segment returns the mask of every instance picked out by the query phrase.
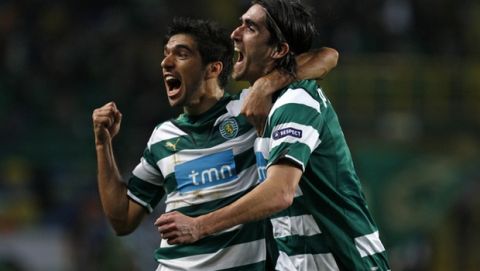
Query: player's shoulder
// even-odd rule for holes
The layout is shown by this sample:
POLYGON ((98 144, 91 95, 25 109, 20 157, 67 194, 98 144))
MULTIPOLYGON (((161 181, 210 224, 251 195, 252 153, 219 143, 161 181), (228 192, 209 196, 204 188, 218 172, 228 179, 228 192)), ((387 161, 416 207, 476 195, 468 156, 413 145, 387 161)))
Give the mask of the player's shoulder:
POLYGON ((176 117, 177 118, 166 120, 164 121, 159 123, 155 126, 153 131, 154 133, 159 132, 165 132, 172 129, 172 126, 176 126, 174 124, 174 122, 181 121, 182 116, 180 115, 176 117))
POLYGON ((176 124, 177 121, 180 116, 176 119, 173 119, 167 120, 158 124, 153 130, 153 131, 148 142, 149 147, 150 146, 159 142, 187 135, 186 132, 181 129, 178 124, 176 124))
POLYGON ((308 91, 308 90, 317 91, 315 90, 319 87, 316 81, 314 80, 298 80, 296 81, 295 81, 290 84, 289 84, 288 88, 296 89, 300 88, 304 89, 308 91))
POLYGON ((320 87, 319 86, 315 80, 299 80, 293 82, 286 87, 282 92, 280 96, 289 96, 294 98, 302 96, 309 96, 317 101, 320 97, 319 96, 319 91, 320 87))

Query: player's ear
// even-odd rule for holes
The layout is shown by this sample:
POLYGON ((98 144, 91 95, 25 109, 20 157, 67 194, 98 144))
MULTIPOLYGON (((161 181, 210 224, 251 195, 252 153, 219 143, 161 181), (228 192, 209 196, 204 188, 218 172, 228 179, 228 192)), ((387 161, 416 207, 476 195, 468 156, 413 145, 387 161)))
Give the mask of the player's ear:
POLYGON ((217 62, 212 62, 208 64, 207 63, 206 75, 206 79, 217 78, 218 78, 223 68, 223 63, 219 61, 215 61, 217 62))
POLYGON ((289 51, 289 46, 287 42, 283 42, 278 44, 276 49, 272 52, 272 58, 277 59, 283 58, 289 51))

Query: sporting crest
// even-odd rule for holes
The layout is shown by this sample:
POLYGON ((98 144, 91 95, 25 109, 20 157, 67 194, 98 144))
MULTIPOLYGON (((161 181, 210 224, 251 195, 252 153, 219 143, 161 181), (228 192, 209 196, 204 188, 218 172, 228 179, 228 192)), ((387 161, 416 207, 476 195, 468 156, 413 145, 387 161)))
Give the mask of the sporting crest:
POLYGON ((229 118, 225 120, 219 125, 219 130, 223 138, 224 137, 226 139, 231 139, 237 136, 239 129, 238 124, 235 118, 229 118))

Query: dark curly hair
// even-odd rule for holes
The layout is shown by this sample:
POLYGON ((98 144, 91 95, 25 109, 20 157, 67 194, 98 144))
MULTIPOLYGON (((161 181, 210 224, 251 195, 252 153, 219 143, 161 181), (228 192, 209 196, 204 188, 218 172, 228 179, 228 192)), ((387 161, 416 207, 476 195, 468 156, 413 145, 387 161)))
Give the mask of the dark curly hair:
POLYGON ((233 67, 233 44, 227 31, 226 30, 210 20, 196 19, 184 17, 175 17, 164 38, 164 44, 166 44, 171 37, 177 34, 186 34, 191 35, 197 44, 198 49, 204 65, 216 61, 221 61, 223 64, 223 68, 218 78, 220 87, 224 88, 227 84, 233 67))

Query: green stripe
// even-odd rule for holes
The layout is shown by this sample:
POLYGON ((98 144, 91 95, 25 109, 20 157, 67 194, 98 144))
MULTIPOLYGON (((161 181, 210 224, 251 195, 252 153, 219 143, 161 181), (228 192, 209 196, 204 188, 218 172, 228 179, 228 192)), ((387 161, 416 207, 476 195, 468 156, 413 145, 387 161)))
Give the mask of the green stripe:
POLYGON ((156 160, 155 156, 152 151, 147 148, 146 147, 143 153, 143 156, 145 160, 146 160, 149 165, 156 169, 161 173, 161 172, 156 163, 157 162, 157 158, 156 160))
POLYGON ((235 155, 234 159, 236 167, 237 172, 239 173, 255 164, 256 164, 255 155, 254 151, 253 146, 252 147, 245 151, 236 155, 235 155))
MULTIPOLYGON (((176 126, 185 131, 188 135, 181 136, 159 141, 151 145, 150 149, 150 153, 144 153, 144 157, 149 161, 149 163, 157 168, 156 163, 160 160, 182 150, 205 149, 214 147, 230 140, 222 137, 218 126, 212 127, 213 123, 208 128, 209 130, 199 133, 199 131, 193 131, 187 127, 187 128, 178 125, 176 126)), ((246 118, 242 116, 235 118, 237 120, 239 129, 237 137, 241 136, 251 131, 252 127, 248 122, 246 118)))
MULTIPOLYGON (((209 137, 208 141, 203 143, 205 147, 212 147, 220 144, 229 140, 230 139, 225 139, 221 134, 219 127, 221 123, 220 124, 214 127, 214 132, 210 138, 209 137)), ((252 127, 248 121, 244 116, 239 116, 234 118, 236 119, 238 126, 239 130, 237 135, 236 137, 242 136, 243 135, 251 131, 252 127)))
POLYGON ((270 157, 268 161, 269 164, 273 164, 277 162, 281 158, 285 157, 287 155, 291 156, 298 161, 292 161, 296 163, 299 161, 302 162, 305 168, 308 162, 311 155, 311 151, 309 146, 301 142, 291 143, 284 142, 280 144, 274 148, 270 151, 270 157))
POLYGON ((302 80, 300 81, 296 81, 292 83, 287 87, 293 89, 301 88, 305 89, 309 94, 316 98, 317 96, 318 98, 318 93, 317 91, 318 85, 316 81, 314 80, 302 80))
POLYGON ((331 252, 327 245, 323 234, 317 234, 310 236, 300 236, 298 235, 288 236, 280 238, 276 238, 277 246, 279 250, 284 252, 289 256, 301 254, 323 254, 331 252))
POLYGON ((164 189, 160 186, 155 185, 144 181, 134 176, 129 179, 127 187, 130 192, 147 203, 153 208, 154 208, 162 198, 165 193, 164 189))
POLYGON ((238 199, 254 188, 251 188, 228 197, 223 198, 207 202, 206 203, 196 204, 192 206, 187 206, 179 208, 174 210, 178 211, 189 216, 197 216, 205 214, 221 208, 230 204, 238 199))
POLYGON ((290 207, 272 215, 271 218, 275 218, 288 216, 291 217, 304 215, 311 214, 308 210, 306 205, 307 205, 305 198, 302 194, 301 196, 295 197, 291 206, 290 207))
MULTIPOLYGON (((226 95, 222 99, 222 100, 215 104, 213 108, 210 109, 205 113, 199 116, 188 116, 184 114, 180 115, 176 120, 172 120, 172 123, 189 135, 192 140, 189 146, 177 148, 177 152, 184 149, 209 148, 218 145, 228 140, 222 137, 219 128, 220 124, 213 127, 214 122, 216 121, 218 117, 226 113, 227 114, 226 105, 239 97, 226 95)), ((241 115, 233 116, 237 122, 239 130, 237 136, 237 137, 244 134, 252 129, 252 127, 245 116, 241 115)))
POLYGON ((387 256, 385 252, 381 252, 383 253, 377 253, 373 255, 369 255, 362 258, 363 261, 367 268, 367 270, 373 270, 371 269, 377 267, 380 268, 376 270, 380 271, 383 271, 390 270, 390 268, 388 264, 388 260, 387 256))
POLYGON ((311 107, 302 104, 294 103, 288 103, 281 106, 274 111, 270 120, 270 123, 273 123, 273 126, 284 123, 293 122, 307 126, 311 126, 318 129, 321 123, 321 116, 319 112, 311 107))
POLYGON ((174 172, 170 174, 165 178, 164 185, 165 189, 167 193, 167 194, 171 193, 176 190, 177 185, 176 180, 175 174, 174 172))
POLYGON ((222 249, 235 245, 257 240, 264 240, 265 234, 265 221, 262 220, 242 225, 244 226, 238 230, 236 230, 227 232, 213 236, 208 236, 192 244, 183 245, 179 245, 171 247, 159 248, 155 250, 155 258, 158 260, 165 260, 185 257, 202 254, 214 253, 222 249))

